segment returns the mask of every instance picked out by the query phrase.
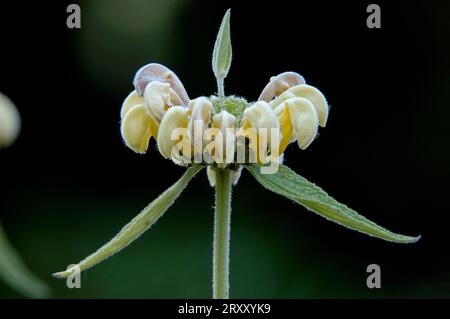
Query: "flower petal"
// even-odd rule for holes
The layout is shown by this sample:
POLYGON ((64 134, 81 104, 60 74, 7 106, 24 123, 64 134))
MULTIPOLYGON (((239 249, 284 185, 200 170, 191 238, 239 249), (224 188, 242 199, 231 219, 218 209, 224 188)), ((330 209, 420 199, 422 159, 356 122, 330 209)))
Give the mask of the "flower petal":
POLYGON ((143 98, 145 102, 146 107, 149 114, 153 119, 156 123, 160 123, 165 113, 169 106, 170 100, 170 84, 164 83, 158 81, 154 81, 149 83, 145 89, 143 98))
POLYGON ((170 108, 169 108, 162 120, 159 128, 157 140, 158 146, 160 152, 164 158, 172 158, 172 152, 173 148, 179 141, 175 139, 172 139, 172 134, 176 129, 183 128, 187 128, 188 123, 188 119, 189 109, 185 107, 179 106, 175 106, 170 108))
POLYGON ((157 132, 157 126, 147 112, 144 104, 140 104, 131 108, 126 114, 121 124, 121 133, 124 140, 127 146, 134 151, 139 154, 143 154, 147 151, 149 143, 151 136, 155 136, 157 132))
POLYGON ((259 101, 244 110, 243 121, 248 120, 253 128, 257 129, 264 128, 268 129, 275 128, 279 128, 279 123, 278 119, 273 110, 267 102, 263 101, 259 101))
POLYGON ((285 153, 284 152, 288 144, 292 143, 292 138, 294 133, 292 125, 290 113, 288 108, 285 104, 284 107, 279 107, 279 113, 280 113, 278 117, 280 124, 280 129, 282 137, 279 148, 279 154, 285 153))
POLYGON ((144 99, 138 95, 137 90, 136 92, 135 90, 131 92, 124 101, 122 105, 121 112, 121 119, 122 121, 128 111, 133 107, 139 104, 143 104, 144 103, 144 99))
POLYGON ((184 105, 188 104, 190 100, 186 91, 182 83, 176 75, 176 74, 166 67, 160 64, 154 63, 150 63, 141 68, 137 73, 133 81, 136 90, 140 96, 142 96, 148 84, 154 81, 157 81, 169 84, 171 89, 175 92, 182 102, 180 104, 184 105))
POLYGON ((261 94, 258 99, 258 101, 263 101, 270 102, 274 97, 278 96, 291 87, 301 84, 305 84, 306 83, 303 77, 297 73, 293 72, 285 72, 271 78, 270 81, 263 90, 261 94))
MULTIPOLYGON (((280 121, 285 126, 287 125, 285 117, 289 117, 293 132, 297 139, 298 144, 301 149, 306 149, 314 139, 318 131, 319 121, 316 109, 310 101, 304 98, 296 97, 287 100, 277 107, 276 113, 280 115, 280 121), (289 115, 284 114, 288 110, 289 115)), ((286 141, 282 138, 282 146, 285 146, 286 141)), ((282 131, 287 129, 282 127, 282 131)))
POLYGON ((219 167, 224 167, 228 164, 234 162, 235 144, 235 137, 234 130, 229 130, 235 128, 237 120, 235 116, 224 110, 217 114, 213 116, 213 127, 218 129, 222 132, 223 140, 223 147, 224 157, 225 163, 219 164, 219 167))
POLYGON ((258 101, 253 105, 246 109, 245 109, 243 117, 243 128, 247 126, 249 122, 252 128, 256 130, 257 137, 258 141, 257 144, 257 148, 255 151, 255 144, 251 144, 249 147, 254 153, 256 150, 257 159, 259 163, 265 163, 266 159, 267 151, 272 140, 271 129, 279 129, 280 127, 278 119, 274 111, 267 102, 263 101, 258 101), (266 129, 265 131, 260 129, 266 129))
POLYGON ((192 135, 194 133, 194 129, 195 121, 201 121, 202 127, 202 134, 204 129, 208 126, 211 120, 211 115, 213 107, 212 103, 205 97, 200 97, 190 101, 189 106, 191 110, 191 116, 189 122, 188 128, 192 135))
POLYGON ((301 97, 309 100, 313 104, 316 109, 319 118, 319 122, 320 126, 325 127, 327 121, 328 115, 329 110, 327 102, 323 94, 319 90, 312 86, 304 84, 292 87, 286 91, 273 101, 271 103, 272 108, 276 109, 275 108, 282 103, 288 99, 294 97, 301 97))

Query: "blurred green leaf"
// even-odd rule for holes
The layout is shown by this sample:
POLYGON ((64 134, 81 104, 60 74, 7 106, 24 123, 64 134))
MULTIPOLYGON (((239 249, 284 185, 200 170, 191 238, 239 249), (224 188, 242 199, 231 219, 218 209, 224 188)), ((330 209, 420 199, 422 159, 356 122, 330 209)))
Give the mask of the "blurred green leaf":
POLYGON ((53 276, 57 278, 65 278, 70 276, 76 271, 83 271, 99 263, 118 252, 124 248, 143 234, 147 230, 161 217, 180 195, 190 181, 204 166, 199 165, 195 165, 188 168, 181 178, 150 204, 126 225, 122 229, 115 237, 95 252, 87 257, 79 263, 65 271, 54 273, 53 276))
POLYGON ((1 223, 0 224, 0 277, 13 288, 25 296, 35 298, 44 298, 48 296, 49 292, 47 285, 30 272, 19 255, 10 243, 7 238, 1 223))
POLYGON ((396 234, 382 227, 367 219, 345 205, 338 202, 317 186, 296 173, 286 166, 280 165, 278 172, 275 174, 261 174, 259 166, 255 165, 245 166, 261 185, 271 191, 284 196, 327 219, 354 230, 385 240, 400 243, 412 243, 418 241, 421 236, 413 237, 396 234))

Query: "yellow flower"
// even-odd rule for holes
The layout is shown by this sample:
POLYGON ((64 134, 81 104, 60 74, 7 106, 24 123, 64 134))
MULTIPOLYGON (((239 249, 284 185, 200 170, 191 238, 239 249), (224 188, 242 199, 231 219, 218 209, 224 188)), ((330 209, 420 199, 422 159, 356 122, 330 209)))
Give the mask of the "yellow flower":
MULTIPOLYGON (((244 99, 235 96, 223 97, 213 96, 209 97, 199 97, 190 101, 181 82, 174 73, 164 66, 152 63, 139 70, 134 81, 135 89, 124 101, 121 111, 121 132, 126 145, 136 152, 141 154, 147 151, 151 137, 156 139, 159 151, 164 158, 170 159, 178 165, 187 166, 192 163, 200 163, 224 168, 230 166, 239 171, 240 164, 251 163, 265 164, 276 159, 281 163, 283 154, 288 144, 297 142, 301 149, 306 149, 316 137, 319 125, 325 126, 328 115, 328 105, 323 95, 318 89, 306 84, 304 78, 295 72, 285 72, 273 77, 263 90, 257 102, 249 103, 244 99)), ((212 172, 209 169, 210 182, 212 172)))

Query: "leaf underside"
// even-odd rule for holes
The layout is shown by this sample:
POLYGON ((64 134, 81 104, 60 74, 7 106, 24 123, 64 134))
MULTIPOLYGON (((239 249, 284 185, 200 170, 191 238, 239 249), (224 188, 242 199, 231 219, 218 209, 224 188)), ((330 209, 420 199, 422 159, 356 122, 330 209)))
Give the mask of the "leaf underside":
POLYGON ((254 165, 247 165, 246 168, 262 186, 273 192, 286 197, 327 219, 349 228, 383 240, 399 243, 413 243, 419 240, 421 236, 413 237, 394 233, 382 227, 362 216, 350 208, 343 204, 338 202, 327 194, 324 190, 297 174, 286 166, 280 164, 279 171, 275 174, 260 174, 260 166, 254 165))

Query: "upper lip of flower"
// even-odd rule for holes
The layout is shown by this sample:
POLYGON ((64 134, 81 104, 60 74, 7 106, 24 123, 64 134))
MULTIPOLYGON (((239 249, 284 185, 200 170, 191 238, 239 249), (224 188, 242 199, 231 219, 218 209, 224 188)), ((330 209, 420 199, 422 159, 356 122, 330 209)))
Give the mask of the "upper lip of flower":
POLYGON ((307 84, 302 76, 294 72, 285 72, 271 78, 263 90, 257 102, 249 104, 237 117, 224 109, 219 110, 214 108, 210 99, 203 97, 190 100, 184 86, 174 72, 162 65, 155 63, 151 63, 141 68, 137 73, 133 81, 135 89, 124 101, 121 112, 121 132, 127 146, 138 153, 144 153, 148 150, 149 141, 152 136, 157 140, 158 147, 163 157, 172 159, 178 164, 186 165, 171 151, 177 141, 171 140, 171 134, 174 129, 181 127, 193 132, 194 120, 200 120, 203 124, 203 129, 210 127, 219 128, 223 131, 226 127, 232 127, 237 131, 250 128, 256 129, 265 128, 269 129, 274 128, 279 129, 280 136, 278 156, 283 153, 289 144, 297 141, 300 149, 306 149, 316 137, 319 126, 325 127, 328 116, 328 104, 323 94, 316 88, 307 84))

